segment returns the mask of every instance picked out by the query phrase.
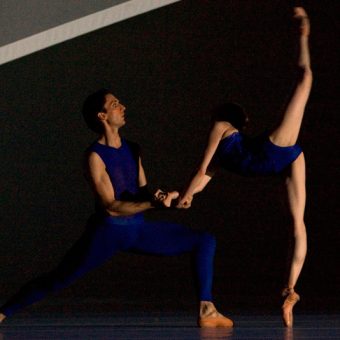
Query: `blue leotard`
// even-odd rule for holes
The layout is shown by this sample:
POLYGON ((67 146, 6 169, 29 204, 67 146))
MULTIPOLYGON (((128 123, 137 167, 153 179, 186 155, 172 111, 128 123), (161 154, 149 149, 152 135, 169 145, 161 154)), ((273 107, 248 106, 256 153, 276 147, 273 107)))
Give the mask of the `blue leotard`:
MULTIPOLYGON (((52 271, 29 282, 4 305, 0 308, 0 312, 9 316, 26 306, 44 298, 47 294, 58 291, 67 286, 91 270, 97 267, 109 259, 119 251, 127 251, 136 253, 172 256, 188 252, 193 253, 197 281, 199 300, 211 301, 212 280, 213 272, 213 261, 216 243, 214 237, 207 232, 195 231, 178 224, 162 222, 145 222, 142 213, 129 216, 112 217, 107 214, 97 202, 95 214, 89 218, 86 228, 80 238, 66 254, 57 267, 52 271)), ((102 159, 114 187, 116 198, 121 200, 125 196, 133 197, 138 191, 138 160, 137 145, 122 139, 122 146, 118 149, 96 143, 91 145, 87 152, 96 152, 102 159)))
POLYGON ((264 134, 254 138, 250 138, 239 132, 236 132, 221 140, 214 157, 212 164, 219 164, 226 169, 244 176, 252 176, 278 174, 286 168, 299 156, 302 151, 302 149, 297 145, 285 147, 281 147, 274 144, 269 140, 268 135, 264 134))

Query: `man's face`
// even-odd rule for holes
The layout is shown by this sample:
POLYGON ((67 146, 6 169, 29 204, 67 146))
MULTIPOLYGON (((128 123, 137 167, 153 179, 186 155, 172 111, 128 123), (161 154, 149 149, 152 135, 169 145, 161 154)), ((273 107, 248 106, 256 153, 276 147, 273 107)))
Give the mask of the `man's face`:
POLYGON ((111 94, 107 94, 105 97, 105 101, 104 108, 106 112, 104 113, 105 117, 105 121, 111 126, 116 127, 120 127, 124 125, 125 125, 125 106, 121 104, 117 98, 111 94))

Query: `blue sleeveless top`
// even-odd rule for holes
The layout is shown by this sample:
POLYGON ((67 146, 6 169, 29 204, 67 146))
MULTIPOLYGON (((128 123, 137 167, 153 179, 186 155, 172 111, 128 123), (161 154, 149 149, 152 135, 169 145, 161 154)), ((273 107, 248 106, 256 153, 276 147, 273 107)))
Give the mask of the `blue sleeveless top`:
MULTIPOLYGON (((138 161, 139 157, 139 146, 136 144, 123 139, 122 138, 120 147, 116 148, 101 144, 96 141, 88 147, 87 154, 93 152, 97 153, 103 161, 104 163, 115 193, 115 199, 120 200, 132 201, 135 195, 137 194, 139 186, 139 165, 138 161)), ((131 219, 134 216, 143 214, 140 213, 135 215, 119 217, 112 217, 117 220, 131 219)), ((96 201, 96 211, 99 213, 103 213, 103 209, 100 204, 96 201)))
POLYGON ((264 134, 254 138, 248 137, 239 132, 236 132, 221 140, 215 155, 217 161, 222 167, 226 169, 244 176, 252 176, 277 174, 281 172, 291 164, 300 154, 303 150, 298 145, 283 147, 277 146, 271 142, 267 134, 264 134))

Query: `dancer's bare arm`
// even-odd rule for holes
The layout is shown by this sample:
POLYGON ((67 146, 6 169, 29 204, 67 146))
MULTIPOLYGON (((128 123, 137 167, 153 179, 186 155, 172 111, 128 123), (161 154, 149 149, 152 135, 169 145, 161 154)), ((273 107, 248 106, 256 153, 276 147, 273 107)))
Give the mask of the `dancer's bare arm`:
MULTIPOLYGON (((153 207, 151 202, 133 202, 116 200, 115 196, 115 192, 111 182, 108 174, 105 168, 105 164, 97 153, 92 152, 88 157, 88 167, 87 172, 89 180, 95 195, 99 200, 107 213, 112 216, 125 216, 130 215, 150 209, 153 207)), ((139 179, 143 181, 147 182, 146 181, 144 172, 139 179)))
POLYGON ((140 156, 139 159, 139 186, 142 187, 146 185, 147 185, 147 181, 144 169, 142 163, 140 156))
MULTIPOLYGON (((148 201, 137 202, 133 201, 123 201, 115 199, 115 192, 109 177, 106 171, 104 162, 102 160, 99 155, 93 152, 88 157, 87 175, 96 196, 99 200, 107 213, 112 216, 126 216, 135 214, 150 209, 154 208, 155 201, 159 200, 166 207, 168 207, 175 195, 173 195, 168 198, 169 195, 162 195, 160 191, 157 191, 154 198, 154 202, 148 201)), ((139 186, 141 187, 147 184, 145 173, 140 159, 139 161, 139 186)))
POLYGON ((222 137, 230 127, 230 124, 223 122, 216 122, 213 127, 210 133, 206 149, 205 150, 203 158, 198 170, 192 179, 179 202, 178 207, 182 208, 186 208, 190 207, 194 194, 198 193, 204 189, 211 179, 211 176, 207 172, 208 167, 215 153, 219 143, 222 137))

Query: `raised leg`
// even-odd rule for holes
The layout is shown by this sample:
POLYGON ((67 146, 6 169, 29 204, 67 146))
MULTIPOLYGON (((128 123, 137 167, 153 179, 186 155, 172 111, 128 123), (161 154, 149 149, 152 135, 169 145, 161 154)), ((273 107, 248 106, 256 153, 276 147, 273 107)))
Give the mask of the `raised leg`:
POLYGON ((270 138, 273 143, 280 146, 290 146, 295 144, 297 140, 301 126, 305 108, 310 92, 312 84, 312 73, 310 65, 310 60, 308 43, 309 29, 310 31, 309 20, 306 13, 303 8, 297 6, 294 10, 294 18, 300 21, 300 35, 299 42, 300 50, 298 66, 301 71, 301 75, 292 97, 289 102, 285 111, 281 122, 277 128, 271 133, 270 138))
POLYGON ((302 152, 299 157, 292 163, 290 176, 287 178, 286 183, 288 196, 289 208, 292 216, 294 245, 292 254, 290 254, 291 262, 289 275, 286 289, 284 290, 283 294, 286 298, 282 307, 283 311, 283 319, 286 326, 293 326, 293 315, 292 311, 295 304, 299 299, 299 296, 293 291, 303 266, 307 250, 307 242, 306 229, 304 221, 304 212, 306 199, 305 180, 305 162, 304 155, 302 152))

